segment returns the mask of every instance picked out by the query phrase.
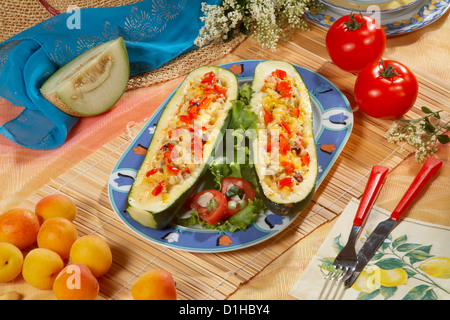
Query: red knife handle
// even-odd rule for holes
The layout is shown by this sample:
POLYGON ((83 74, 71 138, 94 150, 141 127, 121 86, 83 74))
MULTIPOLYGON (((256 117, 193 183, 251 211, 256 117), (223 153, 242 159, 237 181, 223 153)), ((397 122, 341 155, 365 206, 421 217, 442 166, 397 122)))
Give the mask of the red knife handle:
POLYGON ((413 181, 403 197, 400 201, 397 206, 394 210, 391 215, 391 220, 396 220, 400 219, 401 215, 406 211, 415 198, 425 186, 430 179, 434 176, 442 165, 443 164, 442 160, 435 158, 428 158, 413 181))
POLYGON ((387 167, 379 165, 374 165, 372 169, 370 176, 363 194, 357 211, 353 223, 354 226, 361 226, 364 222, 373 205, 378 194, 380 190, 384 180, 389 170, 387 167))

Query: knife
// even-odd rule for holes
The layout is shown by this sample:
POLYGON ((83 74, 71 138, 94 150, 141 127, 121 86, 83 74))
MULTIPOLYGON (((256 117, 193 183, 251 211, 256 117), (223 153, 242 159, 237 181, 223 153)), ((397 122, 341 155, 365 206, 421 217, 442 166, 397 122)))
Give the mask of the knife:
POLYGON ((357 264, 355 270, 350 278, 345 281, 344 285, 347 287, 351 287, 354 282, 381 245, 397 224, 402 215, 403 215, 415 198, 425 186, 430 179, 435 175, 443 163, 442 160, 434 158, 428 158, 404 195, 388 219, 379 223, 372 233, 370 235, 357 255, 357 264))

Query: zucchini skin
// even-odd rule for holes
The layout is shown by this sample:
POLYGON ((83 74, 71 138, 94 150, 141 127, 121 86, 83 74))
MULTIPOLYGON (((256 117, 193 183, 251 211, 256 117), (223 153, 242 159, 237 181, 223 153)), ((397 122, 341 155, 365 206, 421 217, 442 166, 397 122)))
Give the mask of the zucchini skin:
MULTIPOLYGON (((145 227, 148 227, 154 229, 162 229, 168 225, 191 196, 202 177, 207 170, 209 161, 214 155, 216 149, 222 139, 231 119, 232 109, 230 106, 228 113, 220 130, 220 133, 214 143, 214 147, 208 158, 203 162, 203 167, 194 184, 188 185, 185 191, 166 208, 162 211, 154 212, 150 209, 139 208, 130 204, 130 199, 134 185, 131 188, 126 201, 126 210, 132 219, 138 222, 145 227)), ((207 67, 199 67, 191 72, 185 79, 169 102, 166 105, 166 107, 156 125, 157 129, 160 125, 165 127, 166 123, 162 123, 163 115, 169 108, 167 108, 171 103, 178 93, 182 91, 185 86, 190 80, 190 75, 194 72, 198 72, 204 69, 206 71, 212 71, 207 67)), ((237 93, 238 81, 235 75, 233 73, 236 89, 236 96, 228 98, 228 101, 236 100, 238 98, 237 93)), ((138 172, 139 173, 147 160, 148 153, 138 172)), ((231 72, 221 67, 212 67, 216 69, 226 70, 231 76, 231 72)), ((153 140, 157 140, 154 135, 153 140)), ((154 134, 159 131, 156 129, 154 134)))
MULTIPOLYGON (((318 174, 317 155, 315 144, 314 134, 311 129, 312 136, 311 138, 314 151, 310 156, 314 157, 315 166, 310 168, 314 170, 314 183, 309 186, 310 189, 306 195, 302 199, 297 202, 287 203, 281 203, 273 201, 267 197, 262 186, 259 175, 257 171, 256 166, 254 166, 254 173, 257 177, 258 187, 263 201, 267 208, 273 213, 277 215, 284 216, 292 216, 297 214, 306 208, 310 202, 315 192, 317 178, 318 174)), ((274 63, 273 72, 277 67, 280 63, 288 65, 294 69, 300 80, 304 83, 302 78, 298 71, 290 64, 286 62, 278 61, 263 61, 258 64, 255 69, 255 73, 253 82, 252 87, 252 92, 255 93, 254 83, 255 85, 255 79, 257 78, 258 66, 263 64, 267 65, 268 64, 274 63)), ((311 109, 309 121, 312 129, 313 119, 313 114, 311 109)), ((311 105, 310 95, 309 97, 310 104, 311 105)), ((253 99, 250 102, 252 105, 253 99)))
MULTIPOLYGON (((264 203, 269 210, 273 213, 280 216, 292 216, 298 213, 306 208, 310 202, 314 194, 315 188, 311 189, 307 196, 300 201, 295 203, 285 203, 283 204, 274 202, 265 196, 264 192, 260 184, 258 178, 258 186, 263 199, 264 203)), ((255 172, 256 175, 256 169, 255 172)))

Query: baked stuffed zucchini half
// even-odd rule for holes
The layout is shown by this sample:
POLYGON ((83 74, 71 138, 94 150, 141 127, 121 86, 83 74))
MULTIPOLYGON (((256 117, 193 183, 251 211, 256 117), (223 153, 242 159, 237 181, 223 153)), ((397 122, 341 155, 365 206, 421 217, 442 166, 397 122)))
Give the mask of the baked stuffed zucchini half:
POLYGON ((200 178, 207 169, 207 165, 214 153, 215 149, 220 142, 231 118, 231 101, 238 99, 238 80, 233 73, 221 67, 209 66, 203 66, 190 72, 167 104, 156 126, 154 134, 146 155, 128 195, 126 210, 133 219, 146 227, 157 229, 163 228, 171 222, 177 211, 190 196, 200 178))
POLYGON ((253 94, 250 102, 251 110, 258 116, 257 133, 257 139, 253 140, 254 167, 257 175, 260 190, 264 201, 269 210, 278 215, 294 215, 306 207, 314 194, 318 171, 316 148, 313 131, 313 113, 309 93, 298 71, 290 63, 278 61, 265 61, 258 64, 255 70, 252 85, 253 94))

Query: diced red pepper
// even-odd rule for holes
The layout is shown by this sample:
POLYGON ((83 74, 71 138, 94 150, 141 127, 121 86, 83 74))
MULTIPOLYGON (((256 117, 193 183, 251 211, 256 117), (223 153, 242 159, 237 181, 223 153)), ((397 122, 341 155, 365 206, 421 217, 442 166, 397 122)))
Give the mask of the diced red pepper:
POLYGON ((266 150, 267 152, 271 152, 272 147, 272 143, 270 142, 268 142, 266 146, 266 150))
POLYGON ((198 117, 197 109, 197 105, 192 105, 188 110, 188 114, 191 119, 197 119, 198 117))
POLYGON ((156 173, 157 171, 157 169, 155 168, 151 170, 150 170, 146 173, 146 177, 148 177, 156 173))
POLYGON ((200 97, 195 97, 197 98, 192 99, 189 101, 189 105, 192 105, 197 103, 201 100, 200 97))
POLYGON ((181 121, 187 124, 191 123, 192 120, 190 116, 184 115, 180 115, 179 118, 181 121))
POLYGON ((273 120, 273 116, 272 115, 268 110, 264 109, 264 121, 266 125, 272 121, 273 120))
POLYGON ((169 130, 168 133, 168 137, 171 138, 173 134, 173 130, 169 130))
POLYGON ((169 164, 167 164, 167 167, 170 172, 176 175, 181 171, 177 168, 169 164))
POLYGON ((293 164, 291 162, 287 161, 281 161, 281 165, 282 165, 286 172, 286 173, 290 174, 290 173, 294 172, 295 168, 293 164))
POLYGON ((289 86, 289 83, 285 81, 281 81, 277 83, 276 90, 280 93, 281 97, 279 98, 291 97, 291 90, 292 88, 290 84, 289 86))
POLYGON ((169 150, 169 151, 164 152, 164 160, 166 164, 168 164, 172 163, 172 159, 171 154, 172 151, 169 150))
POLYGON ((206 109, 208 107, 212 100, 210 99, 212 98, 206 97, 199 103, 198 107, 198 111, 200 111, 202 109, 206 109))
POLYGON ((190 169, 187 167, 185 167, 182 171, 182 173, 190 173, 190 169))
POLYGON ((224 96, 227 92, 228 89, 227 88, 216 85, 212 86, 214 87, 210 87, 206 88, 203 90, 204 94, 215 94, 220 96, 224 96))
POLYGON ((214 84, 216 80, 216 76, 214 72, 213 71, 206 73, 204 76, 203 81, 202 79, 201 83, 207 83, 214 84))
POLYGON ((152 193, 153 196, 157 196, 158 195, 163 191, 164 187, 164 182, 165 181, 161 182, 153 189, 151 193, 152 193))
POLYGON ((302 147, 305 147, 305 144, 303 139, 299 139, 299 142, 302 147))
POLYGON ((226 95, 228 89, 224 87, 216 85, 214 87, 219 96, 223 96, 226 95))
POLYGON ((285 135, 280 134, 279 137, 279 148, 280 152, 282 155, 286 155, 289 150, 290 152, 290 146, 288 142, 284 136, 285 135))
POLYGON ((290 136, 292 133, 292 131, 289 125, 285 122, 281 122, 280 124, 283 128, 288 134, 290 136))
POLYGON ((289 188, 293 187, 294 183, 293 178, 289 177, 287 177, 278 181, 278 187, 281 189, 285 187, 289 187, 289 188))
POLYGON ((272 75, 282 80, 284 80, 286 78, 287 74, 284 70, 276 69, 276 70, 272 72, 272 75))
POLYGON ((301 156, 302 162, 304 165, 309 166, 310 162, 310 156, 308 152, 305 153, 301 156))
POLYGON ((300 109, 297 107, 292 110, 291 111, 291 115, 296 118, 299 118, 300 114, 300 109))
POLYGON ((194 155, 194 158, 197 159, 202 159, 203 157, 203 144, 199 135, 194 135, 194 136, 191 140, 191 149, 194 155))

